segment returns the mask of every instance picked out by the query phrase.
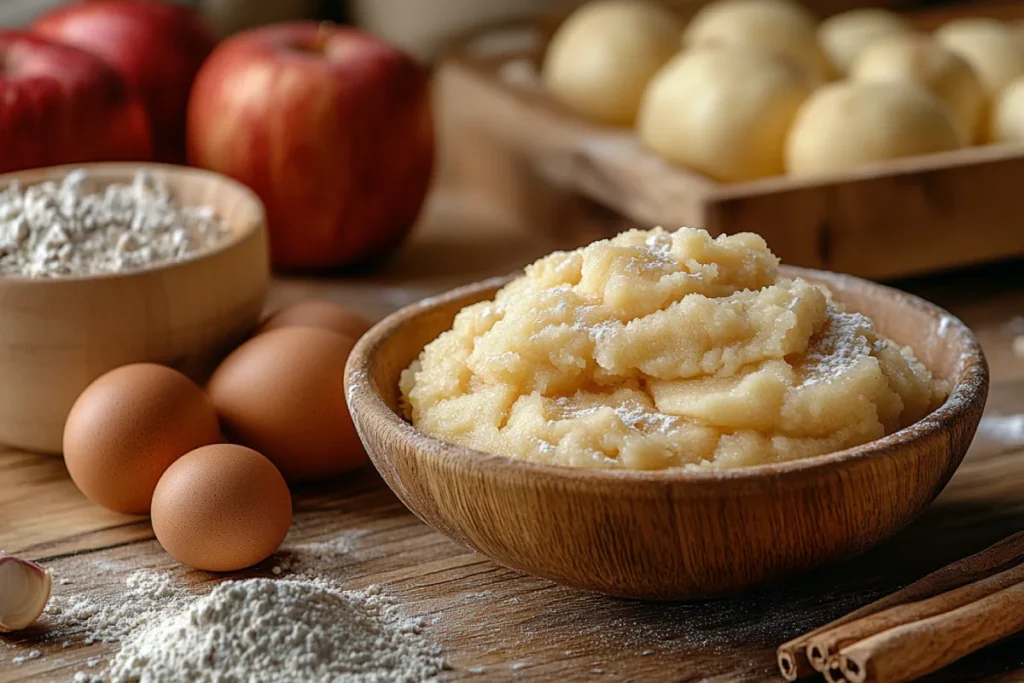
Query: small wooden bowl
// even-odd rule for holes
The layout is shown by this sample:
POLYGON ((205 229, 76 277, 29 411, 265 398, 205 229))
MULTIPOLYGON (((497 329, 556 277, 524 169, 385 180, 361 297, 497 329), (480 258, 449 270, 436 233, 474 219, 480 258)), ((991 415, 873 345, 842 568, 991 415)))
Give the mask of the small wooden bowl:
POLYGON ((62 177, 75 168, 88 169, 87 186, 101 186, 115 182, 130 182, 136 172, 143 169, 167 183, 177 200, 186 205, 210 205, 233 231, 223 246, 193 259, 122 274, 51 278, 0 276, 0 443, 35 451, 60 453, 64 421, 75 399, 90 382, 107 371, 128 363, 148 361, 174 366, 200 381, 212 364, 256 326, 270 280, 263 204, 247 187, 220 175, 197 169, 158 164, 98 163, 46 168, 0 175, 0 189, 16 179, 24 186, 62 177))
POLYGON ((894 534, 924 509, 944 487, 963 458, 980 419, 987 394, 989 372, 979 344, 964 323, 917 297, 849 276, 791 268, 787 272, 830 287, 836 300, 872 317, 881 333, 914 348, 919 359, 954 387, 946 403, 922 421, 885 438, 845 451, 785 463, 713 472, 645 472, 588 470, 530 463, 448 444, 416 430, 399 416, 399 376, 428 342, 450 327, 455 314, 466 305, 490 298, 507 279, 488 280, 405 308, 376 325, 354 348, 346 372, 347 395, 356 426, 376 467, 399 498, 426 523, 504 565, 565 584, 612 595, 648 599, 688 599, 720 596, 850 557, 894 534))

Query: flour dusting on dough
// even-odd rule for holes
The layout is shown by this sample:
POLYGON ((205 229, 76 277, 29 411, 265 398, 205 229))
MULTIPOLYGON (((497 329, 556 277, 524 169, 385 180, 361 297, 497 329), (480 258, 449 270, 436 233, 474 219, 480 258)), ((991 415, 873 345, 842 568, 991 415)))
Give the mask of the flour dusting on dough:
POLYGON ((705 231, 685 228, 672 233, 661 230, 631 231, 572 252, 556 252, 536 262, 488 301, 468 306, 456 316, 451 330, 439 336, 401 376, 403 407, 416 428, 453 443, 537 462, 589 467, 653 469, 687 466, 726 468, 802 458, 851 447, 889 434, 922 418, 942 403, 948 391, 911 353, 878 334, 868 316, 843 310, 822 286, 779 276, 778 260, 759 236, 746 233, 712 239, 705 231))

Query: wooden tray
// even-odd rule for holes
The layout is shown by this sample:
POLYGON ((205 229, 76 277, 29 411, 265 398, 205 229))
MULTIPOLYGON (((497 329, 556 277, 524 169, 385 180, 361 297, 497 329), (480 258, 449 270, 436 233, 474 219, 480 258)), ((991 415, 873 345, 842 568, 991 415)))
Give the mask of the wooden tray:
MULTIPOLYGON (((1024 145, 985 146, 871 165, 838 174, 796 178, 782 176, 735 184, 720 184, 704 176, 668 164, 641 147, 632 131, 589 123, 555 103, 539 86, 536 67, 557 20, 546 19, 493 30, 465 42, 442 63, 438 75, 439 93, 461 139, 451 154, 467 179, 490 185, 523 211, 533 211, 537 221, 573 231, 577 221, 600 222, 602 233, 613 233, 630 226, 703 227, 715 233, 760 232, 784 263, 886 279, 1024 255, 1024 230, 1017 225, 1024 216, 1024 145)), ((922 28, 931 28, 954 16, 1024 16, 1023 4, 1003 2, 935 10, 911 16, 922 28)))

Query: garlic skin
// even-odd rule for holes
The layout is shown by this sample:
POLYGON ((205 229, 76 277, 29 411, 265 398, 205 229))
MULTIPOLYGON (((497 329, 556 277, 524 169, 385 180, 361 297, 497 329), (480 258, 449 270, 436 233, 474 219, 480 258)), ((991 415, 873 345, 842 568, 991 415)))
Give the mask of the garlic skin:
POLYGON ((11 556, 0 555, 0 633, 19 631, 33 624, 42 613, 50 597, 51 591, 51 577, 49 572, 34 562, 11 556))

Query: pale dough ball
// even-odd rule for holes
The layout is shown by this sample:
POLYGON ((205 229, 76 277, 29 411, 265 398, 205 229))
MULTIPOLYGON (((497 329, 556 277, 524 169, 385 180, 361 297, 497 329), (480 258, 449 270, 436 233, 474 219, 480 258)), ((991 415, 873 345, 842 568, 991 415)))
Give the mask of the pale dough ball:
POLYGON ((951 21, 945 24, 935 32, 936 39, 949 49, 963 57, 976 71, 992 97, 996 96, 1010 81, 1024 72, 1024 41, 1015 29, 1005 22, 984 18, 970 18, 951 21))
POLYGON ((818 43, 816 22, 813 16, 801 6, 787 0, 715 0, 700 9, 693 17, 686 29, 683 40, 685 47, 736 46, 755 48, 790 61, 802 68, 816 84, 834 77, 835 69, 818 43))
POLYGON ((983 137, 987 98, 986 89, 977 74, 964 58, 949 50, 927 35, 907 33, 880 39, 867 48, 853 64, 850 75, 853 80, 879 82, 912 83, 929 90, 947 104, 961 125, 969 141, 978 141, 983 137))
POLYGON ((904 84, 855 81, 844 81, 823 86, 809 97, 798 112, 787 139, 785 155, 787 171, 793 174, 817 173, 841 170, 867 163, 955 149, 966 144, 963 132, 949 109, 936 97, 924 89, 904 84))
POLYGON ((1020 76, 1009 84, 1002 92, 994 105, 991 126, 991 138, 993 142, 1024 142, 1024 76, 1020 76))
POLYGON ((894 13, 880 8, 865 8, 852 10, 835 15, 823 21, 818 30, 818 38, 828 57, 840 72, 847 73, 859 55, 870 45, 881 38, 910 31, 909 25, 900 17, 894 13))
POLYGON ((549 45, 542 68, 543 83, 557 100, 586 117, 604 123, 622 125, 632 124, 648 81, 678 49, 683 27, 681 19, 664 7, 652 3, 613 0, 587 4, 571 15, 559 28, 549 45))
POLYGON ((753 50, 731 49, 698 49, 681 54, 668 63, 651 82, 641 107, 637 127, 640 139, 655 152, 671 161, 694 169, 721 181, 739 181, 780 174, 783 170, 783 150, 786 133, 797 109, 810 92, 810 88, 800 71, 785 63, 753 50))

